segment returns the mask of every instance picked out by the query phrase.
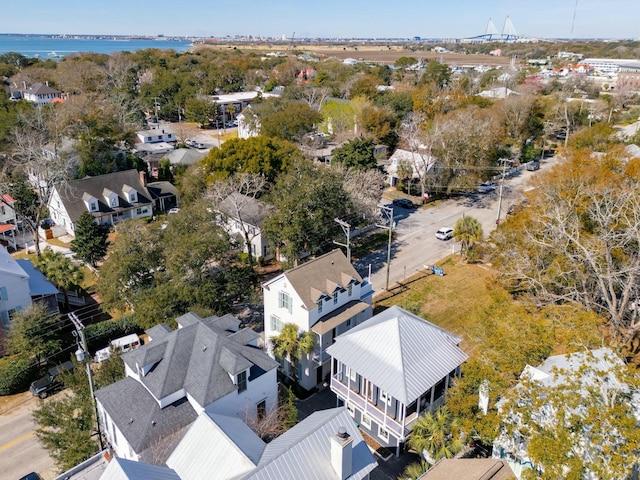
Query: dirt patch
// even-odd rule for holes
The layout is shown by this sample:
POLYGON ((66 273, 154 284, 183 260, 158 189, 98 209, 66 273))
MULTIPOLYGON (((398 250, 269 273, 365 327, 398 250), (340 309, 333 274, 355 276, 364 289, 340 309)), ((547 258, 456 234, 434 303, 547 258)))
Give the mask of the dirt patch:
POLYGON ((342 60, 349 58, 366 61, 392 64, 401 57, 412 57, 421 60, 428 61, 432 60, 441 61, 448 64, 465 65, 475 65, 498 66, 508 65, 512 59, 508 57, 501 57, 489 55, 475 54, 440 53, 428 51, 407 49, 402 46, 370 45, 355 45, 351 43, 332 45, 296 45, 293 51, 287 51, 289 47, 282 45, 257 45, 235 44, 202 45, 197 48, 209 48, 219 50, 239 49, 244 52, 251 52, 262 53, 278 51, 294 54, 293 52, 312 52, 323 58, 335 58, 342 60))
POLYGON ((33 397, 29 391, 12 395, 0 396, 0 415, 9 415, 17 409, 26 406, 33 397))

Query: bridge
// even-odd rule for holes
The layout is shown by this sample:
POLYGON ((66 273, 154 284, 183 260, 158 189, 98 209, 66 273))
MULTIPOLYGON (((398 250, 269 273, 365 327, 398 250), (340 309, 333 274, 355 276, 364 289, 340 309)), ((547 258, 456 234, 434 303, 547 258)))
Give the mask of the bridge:
POLYGON ((484 34, 467 38, 462 40, 463 42, 472 43, 504 42, 514 42, 526 40, 526 37, 523 37, 518 34, 509 16, 507 16, 504 23, 502 30, 499 32, 496 27, 491 18, 489 20, 484 34))

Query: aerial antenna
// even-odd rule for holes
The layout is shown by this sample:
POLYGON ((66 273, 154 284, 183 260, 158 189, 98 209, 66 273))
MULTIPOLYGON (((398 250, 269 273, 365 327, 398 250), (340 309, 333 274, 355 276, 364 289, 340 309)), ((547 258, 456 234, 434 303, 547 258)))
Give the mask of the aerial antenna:
POLYGON ((570 34, 570 38, 574 37, 573 36, 574 27, 575 23, 577 8, 578 4, 578 0, 576 0, 574 9, 572 22, 570 34))

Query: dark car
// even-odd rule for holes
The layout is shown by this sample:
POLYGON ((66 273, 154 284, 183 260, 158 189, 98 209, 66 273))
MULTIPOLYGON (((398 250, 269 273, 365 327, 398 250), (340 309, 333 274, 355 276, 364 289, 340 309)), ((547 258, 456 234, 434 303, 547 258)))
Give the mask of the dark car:
POLYGON ((63 371, 72 370, 74 367, 72 361, 67 361, 62 364, 49 368, 46 375, 31 383, 30 390, 33 396, 37 396, 41 398, 45 398, 50 394, 55 392, 62 387, 59 376, 63 371))
POLYGON ((414 208, 414 204, 408 199, 394 199, 392 202, 393 205, 403 208, 408 209, 412 209, 414 208))
POLYGON ((536 160, 527 163, 526 168, 527 171, 535 171, 540 169, 540 162, 536 160))
POLYGON ((20 478, 19 480, 42 480, 42 477, 38 474, 36 472, 32 472, 20 478))

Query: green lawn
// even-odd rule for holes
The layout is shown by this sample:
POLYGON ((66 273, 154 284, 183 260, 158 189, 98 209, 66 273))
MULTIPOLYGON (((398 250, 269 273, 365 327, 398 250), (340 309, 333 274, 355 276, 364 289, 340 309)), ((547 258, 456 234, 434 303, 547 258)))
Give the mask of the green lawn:
MULTIPOLYGON (((493 284, 497 272, 485 264, 464 264, 458 255, 454 255, 437 264, 445 270, 445 276, 429 275, 422 274, 408 280, 405 289, 397 289, 392 292, 382 292, 374 298, 374 307, 388 307, 396 305, 414 313, 437 325, 463 337, 467 343, 467 329, 481 320, 482 314, 492 301, 489 286, 493 284)), ((462 345, 465 350, 472 345, 462 345)))

